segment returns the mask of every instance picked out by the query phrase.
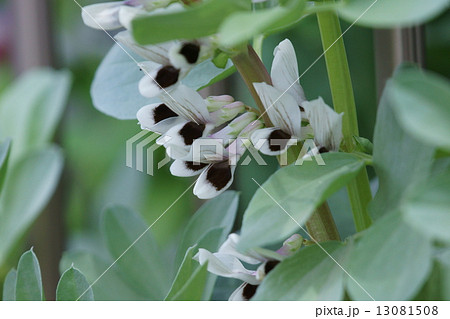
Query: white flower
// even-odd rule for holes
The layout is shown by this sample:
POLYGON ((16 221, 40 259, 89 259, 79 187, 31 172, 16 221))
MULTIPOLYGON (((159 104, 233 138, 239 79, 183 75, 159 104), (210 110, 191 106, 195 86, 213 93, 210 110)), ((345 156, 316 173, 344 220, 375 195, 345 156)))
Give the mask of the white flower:
POLYGON ((129 30, 119 32, 119 33, 115 35, 115 39, 121 44, 129 48, 134 52, 140 56, 147 60, 152 61, 161 65, 167 65, 171 63, 168 57, 169 51, 170 48, 178 42, 172 41, 151 45, 140 45, 135 42, 129 30))
POLYGON ((262 123, 256 120, 256 114, 252 113, 245 113, 234 120, 228 125, 221 130, 204 138, 197 139, 193 144, 188 155, 175 160, 169 169, 173 175, 183 177, 200 175, 196 182, 193 192, 199 199, 209 199, 218 196, 231 186, 234 178, 234 174, 237 163, 246 150, 245 138, 255 130, 261 127, 262 123), (229 141, 234 140, 228 145, 229 141))
POLYGON ((342 130, 342 121, 343 113, 339 114, 326 104, 320 96, 318 99, 311 101, 305 101, 302 105, 305 110, 306 116, 309 120, 310 124, 313 129, 315 142, 318 146, 319 151, 339 151, 340 144, 343 137, 342 130))
MULTIPOLYGON (((279 260, 275 260, 257 253, 251 250, 244 254, 237 250, 237 245, 240 239, 239 235, 235 234, 230 234, 227 239, 215 254, 200 248, 198 253, 193 257, 202 265, 208 262, 207 269, 210 272, 219 276, 230 278, 236 278, 245 282, 235 290, 229 298, 230 301, 238 301, 249 300, 255 293, 258 286, 264 278, 279 262, 279 260), (259 265, 256 270, 250 270, 244 267, 243 262, 252 265, 259 265)), ((283 257, 280 254, 280 259, 283 257)))
POLYGON ((85 24, 91 28, 105 30, 113 30, 128 26, 135 15, 139 13, 142 6, 140 0, 131 0, 127 1, 118 1, 93 4, 82 8, 82 18, 85 24), (121 10, 125 10, 122 13, 121 10))
POLYGON ((306 100, 304 92, 299 82, 299 78, 298 65, 295 51, 291 42, 287 39, 284 39, 274 50, 274 57, 271 70, 271 76, 274 87, 283 92, 286 92, 294 98, 298 106, 299 106, 306 100))
POLYGON ((255 88, 266 110, 268 116, 274 126, 257 131, 252 137, 252 141, 262 153, 269 155, 277 155, 286 151, 290 144, 294 144, 296 140, 305 140, 312 128, 315 140, 324 151, 338 151, 340 142, 342 138, 342 114, 338 114, 323 102, 322 98, 310 102, 306 101, 305 94, 299 82, 299 74, 295 51, 291 42, 287 39, 281 42, 274 50, 274 58, 271 71, 273 86, 263 83, 254 83, 255 88), (308 129, 302 129, 301 122, 302 116, 309 121, 308 129))
POLYGON ((297 140, 301 138, 301 111, 295 99, 289 94, 283 94, 283 92, 265 83, 253 83, 254 87, 259 96, 274 127, 265 128, 257 131, 251 136, 252 142, 259 151, 268 155, 277 155, 285 152, 293 140, 297 140))

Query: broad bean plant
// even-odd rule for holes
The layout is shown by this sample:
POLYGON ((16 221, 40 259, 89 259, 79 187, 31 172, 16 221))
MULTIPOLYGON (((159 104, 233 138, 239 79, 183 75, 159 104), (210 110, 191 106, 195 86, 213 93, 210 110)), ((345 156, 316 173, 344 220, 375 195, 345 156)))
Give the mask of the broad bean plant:
MULTIPOLYGON (((217 298, 219 286, 227 282, 234 288, 225 298, 231 300, 428 300, 450 298, 450 87, 448 80, 411 63, 400 64, 386 84, 378 106, 373 141, 360 136, 350 70, 344 42, 346 32, 355 24, 373 28, 397 28, 426 23, 448 8, 448 0, 347 0, 343 1, 269 0, 128 0, 91 4, 82 8, 82 19, 87 26, 107 34, 115 44, 98 68, 91 90, 92 101, 98 110, 115 118, 136 120, 141 130, 159 134, 155 144, 165 148, 172 175, 192 179, 192 185, 186 190, 205 202, 183 229, 175 257, 164 252, 151 235, 151 227, 137 214, 122 206, 112 206, 106 209, 101 222, 109 260, 118 262, 108 275, 101 272, 109 266, 94 255, 76 256, 66 254, 61 263, 63 273, 57 292, 58 300, 100 300, 122 298, 110 290, 122 289, 125 299, 154 300, 208 300, 217 298), (298 69, 303 47, 286 38, 272 48, 273 59, 269 70, 262 61, 263 42, 268 36, 301 27, 303 20, 312 14, 317 16, 323 53, 318 59, 325 59, 331 99, 322 98, 329 92, 314 96, 302 87, 304 72, 314 72, 313 65, 306 70, 298 69), (239 193, 232 190, 239 166, 266 156, 276 157, 280 167, 264 182, 253 176, 257 190, 241 217, 237 215, 239 193), (239 101, 225 90, 209 97, 203 93, 211 86, 221 89, 220 82, 235 72, 252 97, 247 101, 239 101), (328 204, 330 196, 345 188, 350 205, 347 210, 333 211, 328 204), (352 215, 355 233, 343 239, 335 221, 336 215, 352 215), (435 295, 426 290, 431 285, 437 288, 435 295), (350 28, 342 30, 340 22, 345 21, 350 28), (122 258, 124 252, 134 258, 122 258)), ((17 270, 7 276, 4 295, 11 299, 43 298, 38 277, 34 278, 34 294, 29 296, 20 283, 27 278, 25 267, 39 268, 36 256, 30 250, 21 259, 17 270)), ((0 166, 7 151, 8 145, 0 145, 0 166)))

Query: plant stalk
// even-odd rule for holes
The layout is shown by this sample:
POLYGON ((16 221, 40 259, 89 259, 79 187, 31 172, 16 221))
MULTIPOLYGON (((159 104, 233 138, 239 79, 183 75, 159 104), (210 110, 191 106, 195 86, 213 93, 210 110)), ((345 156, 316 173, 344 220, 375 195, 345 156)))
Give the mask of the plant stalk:
POLYGON ((253 83, 264 82, 271 85, 272 81, 263 63, 255 51, 252 46, 248 45, 246 49, 238 54, 232 57, 234 65, 240 74, 245 83, 248 88, 262 115, 264 121, 267 126, 271 126, 271 122, 259 97, 254 87, 253 88, 253 83))
MULTIPOLYGON (((342 149, 346 152, 352 152, 354 148, 353 140, 353 136, 359 136, 356 109, 347 57, 338 16, 335 12, 331 11, 317 12, 318 22, 323 46, 334 108, 337 113, 344 113, 343 120, 343 142, 342 149)), ((372 222, 367 209, 368 204, 372 198, 366 169, 363 169, 357 176, 347 187, 349 199, 351 204, 354 222, 357 232, 361 231, 369 227, 372 222)), ((335 0, 324 0, 324 2, 332 2, 335 0)))
MULTIPOLYGON (((232 58, 233 63, 243 79, 262 114, 266 126, 271 126, 272 124, 258 95, 253 86, 253 82, 265 82, 272 85, 271 79, 264 65, 258 55, 250 45, 249 45, 245 51, 240 53, 232 58)), ((315 240, 320 242, 334 240, 340 240, 339 234, 327 203, 325 202, 319 206, 306 223, 306 225, 309 235, 315 240)), ((297 152, 297 156, 293 156, 287 157, 295 160, 300 152, 300 148, 290 147, 287 152, 297 152)), ((294 161, 288 161, 289 165, 294 161)))

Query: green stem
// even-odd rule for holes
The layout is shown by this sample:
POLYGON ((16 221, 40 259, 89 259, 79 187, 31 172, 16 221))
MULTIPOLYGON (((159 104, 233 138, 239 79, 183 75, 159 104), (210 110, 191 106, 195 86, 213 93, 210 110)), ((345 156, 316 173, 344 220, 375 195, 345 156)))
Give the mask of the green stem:
MULTIPOLYGON (((253 86, 253 83, 258 82, 265 82, 272 85, 271 79, 264 65, 258 55, 250 45, 245 50, 231 58, 236 68, 240 74, 253 97, 261 112, 266 126, 272 126, 262 103, 256 91, 253 86)), ((306 224, 307 229, 312 238, 318 241, 341 240, 336 226, 327 203, 326 202, 320 205, 309 219, 306 224)), ((292 146, 287 151, 295 154, 288 155, 288 164, 292 163, 297 158, 301 148, 292 146)))
POLYGON ((240 74, 249 90, 261 113, 263 114, 264 121, 267 126, 271 126, 271 123, 263 104, 262 103, 254 87, 253 88, 253 83, 261 82, 265 82, 271 85, 272 83, 270 76, 267 71, 264 65, 258 55, 254 50, 252 46, 249 45, 244 51, 232 57, 232 60, 236 68, 240 74))
MULTIPOLYGON (((344 113, 342 130, 344 138, 342 149, 347 152, 352 152, 354 148, 353 136, 359 136, 355 103, 349 68, 339 20, 337 14, 331 11, 317 12, 318 21, 325 57, 329 80, 335 112, 344 113)), ((371 194, 367 172, 364 168, 358 175, 347 187, 356 229, 357 231, 361 231, 369 227, 371 223, 371 219, 368 213, 367 206, 371 199, 371 194)), ((331 2, 334 0, 326 0, 323 2, 331 2)))
POLYGON ((311 216, 306 223, 306 227, 308 232, 315 241, 320 242, 335 240, 340 241, 340 237, 335 223, 328 205, 327 202, 322 203, 311 216))

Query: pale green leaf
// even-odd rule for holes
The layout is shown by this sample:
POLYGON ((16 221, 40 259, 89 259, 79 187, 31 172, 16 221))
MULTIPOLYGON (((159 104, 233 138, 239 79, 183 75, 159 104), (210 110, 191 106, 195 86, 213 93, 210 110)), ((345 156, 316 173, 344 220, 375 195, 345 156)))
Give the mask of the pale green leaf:
POLYGON ((217 249, 219 245, 223 242, 230 231, 233 225, 237 210, 239 196, 237 192, 232 191, 228 191, 213 199, 206 202, 193 216, 186 227, 181 240, 180 243, 177 254, 177 265, 180 263, 188 248, 198 244, 207 233, 214 229, 223 228, 223 234, 211 246, 203 240, 203 248, 213 251, 217 249))
POLYGON ((17 272, 15 269, 11 269, 5 278, 3 288, 3 301, 15 301, 16 299, 16 292, 17 272))
POLYGON ((152 234, 144 220, 138 215, 132 211, 124 207, 118 206, 112 206, 105 210, 102 221, 103 232, 108 249, 112 257, 117 260, 117 264, 125 278, 139 291, 150 299, 155 300, 162 300, 170 287, 169 270, 161 252, 152 234))
POLYGON ((389 211, 395 210, 399 205, 404 195, 410 191, 414 186, 424 181, 430 171, 434 154, 434 148, 419 142, 413 138, 401 128, 397 120, 393 111, 395 101, 392 96, 396 93, 391 79, 387 84, 379 105, 374 135, 373 164, 379 180, 379 189, 373 201, 369 207, 373 217, 377 218, 383 215, 389 211))
POLYGON ((8 139, 7 140, 0 144, 0 195, 3 187, 6 176, 7 165, 10 152, 11 141, 12 140, 8 139))
POLYGON ((450 242, 450 233, 449 229, 450 225, 450 169, 438 175, 433 176, 422 185, 413 190, 405 200, 401 208, 406 222, 427 237, 443 240, 450 242))
POLYGON ((56 301, 94 301, 94 295, 92 289, 87 281, 85 277, 78 269, 72 267, 65 271, 62 275, 58 284, 56 292, 56 301))
POLYGON ((282 168, 271 176, 254 195, 244 215, 240 245, 243 250, 281 241, 287 238, 299 229, 299 225, 303 225, 316 208, 331 195, 352 180, 364 166, 363 162, 350 154, 340 153, 327 153, 322 155, 325 165, 318 165, 316 161, 306 161, 301 165, 293 165, 282 168))
POLYGON ((56 71, 48 69, 36 69, 25 74, 4 93, 0 101, 0 138, 9 137, 13 139, 13 146, 11 156, 14 161, 23 154, 33 149, 39 148, 47 144, 51 139, 58 124, 64 109, 69 91, 71 80, 70 74, 66 71, 56 71))
POLYGON ((351 245, 347 247, 340 243, 336 242, 321 243, 322 248, 317 245, 310 246, 302 249, 294 255, 286 259, 274 268, 263 281, 257 290, 256 294, 252 300, 318 300, 322 301, 327 300, 342 300, 344 293, 344 278, 346 275, 339 265, 346 269, 346 259, 350 251, 351 245), (329 255, 333 256, 334 260, 329 255))
POLYGON ((210 0, 203 1, 199 4, 194 4, 186 9, 169 13, 158 14, 154 14, 135 19, 132 23, 132 28, 134 37, 139 44, 154 44, 176 39, 195 39, 211 35, 217 32, 220 25, 226 17, 235 12, 249 10, 251 1, 247 0, 210 0))
POLYGON ((402 27, 421 24, 433 18, 445 10, 449 4, 449 0, 429 0, 425 1, 421 0, 347 0, 339 10, 340 16, 351 23, 356 22, 361 25, 366 26, 379 28, 402 27))
POLYGON ((110 267, 115 260, 105 260, 99 256, 88 252, 78 251, 69 251, 65 252, 60 262, 60 269, 61 273, 73 265, 83 273, 89 283, 96 283, 92 287, 93 292, 96 300, 108 301, 109 300, 125 300, 129 301, 146 300, 145 296, 136 291, 129 283, 125 282, 117 266, 110 267), (109 269, 105 274, 104 271, 109 268, 109 269))
POLYGON ((32 249, 22 255, 19 261, 18 266, 17 272, 16 291, 16 301, 40 301, 44 300, 42 281, 41 273, 39 263, 37 258, 32 249))
POLYGON ((203 288, 207 281, 208 275, 207 266, 206 262, 203 266, 198 266, 189 279, 185 284, 170 300, 177 301, 201 301, 203 294, 203 288))
POLYGON ((361 289, 360 285, 376 300, 407 300, 413 297, 419 290, 430 272, 432 263, 432 246, 430 241, 419 232, 412 228, 403 221, 401 214, 397 212, 388 214, 379 220, 370 228, 366 231, 356 245, 351 254, 349 272, 357 282, 347 277, 347 288, 353 300, 368 300, 372 299, 361 289))
MULTIPOLYGON (((159 98, 145 98, 139 93, 138 86, 140 80, 144 75, 135 61, 142 62, 143 59, 132 53, 128 53, 134 58, 132 58, 117 45, 114 45, 103 60, 96 72, 91 88, 91 94, 94 106, 100 111, 106 114, 119 119, 136 119, 136 113, 142 107, 149 104, 159 102, 159 98)), ((217 68, 209 59, 194 67, 182 81, 182 83, 192 88, 197 90, 214 83, 233 73, 235 70, 230 60, 225 69, 217 68)))
POLYGON ((59 149, 55 147, 45 149, 32 152, 17 162, 9 169, 9 173, 0 200, 0 231, 0 265, 2 264, 13 245, 22 237, 24 233, 37 217, 47 203, 56 188, 61 173, 63 161, 62 155, 59 149))
POLYGON ((301 19, 305 7, 306 1, 302 0, 291 0, 284 6, 278 6, 271 8, 250 12, 238 12, 233 14, 224 21, 219 30, 219 41, 224 46, 232 47, 246 42, 257 35, 266 33, 273 29, 277 29, 286 27, 301 19))
POLYGON ((393 109, 397 117, 399 123, 407 133, 426 144, 444 148, 450 151, 450 84, 447 80, 431 73, 416 69, 408 69, 397 72, 392 81, 392 93, 393 109))

